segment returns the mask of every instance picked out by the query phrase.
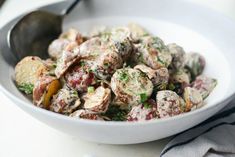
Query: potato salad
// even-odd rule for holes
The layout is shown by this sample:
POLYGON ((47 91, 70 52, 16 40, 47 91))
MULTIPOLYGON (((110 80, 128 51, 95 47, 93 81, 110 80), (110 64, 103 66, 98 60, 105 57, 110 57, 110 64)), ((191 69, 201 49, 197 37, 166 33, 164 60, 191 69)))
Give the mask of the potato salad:
POLYGON ((72 118, 107 121, 128 121, 132 122, 154 120, 176 116, 199 108, 206 104, 204 101, 210 94, 217 85, 217 80, 213 78, 205 76, 203 73, 206 63, 205 59, 199 52, 187 52, 180 46, 175 43, 166 44, 162 39, 157 36, 152 34, 139 25, 132 23, 126 26, 118 27, 100 27, 93 30, 87 35, 83 34, 76 29, 72 28, 63 33, 48 46, 48 59, 42 59, 36 56, 27 56, 18 63, 15 68, 15 81, 18 88, 22 92, 32 98, 33 104, 38 107, 60 114, 68 116, 72 118))

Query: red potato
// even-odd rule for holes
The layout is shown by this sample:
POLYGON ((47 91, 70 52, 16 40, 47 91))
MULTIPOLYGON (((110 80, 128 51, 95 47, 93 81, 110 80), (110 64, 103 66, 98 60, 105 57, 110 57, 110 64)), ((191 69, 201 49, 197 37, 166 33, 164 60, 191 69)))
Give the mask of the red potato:
POLYGON ((164 43, 160 38, 156 37, 149 36, 145 36, 140 39, 141 42, 135 45, 136 50, 133 57, 135 62, 145 64, 153 69, 166 68, 169 66, 172 60, 172 57, 168 49, 164 43))
POLYGON ((103 120, 101 121, 105 120, 99 115, 93 112, 87 110, 81 109, 79 110, 78 110, 74 112, 71 114, 70 113, 70 117, 82 119, 97 120, 103 120))
POLYGON ((89 66, 85 65, 76 65, 66 72, 65 77, 66 83, 68 86, 69 87, 76 90, 80 92, 86 92, 88 87, 95 84, 96 83, 96 79, 94 73, 90 70, 89 66))
POLYGON ((157 105, 155 101, 153 100, 149 100, 143 104, 140 104, 136 106, 133 106, 131 110, 128 114, 127 117, 127 121, 145 121, 154 119, 158 118, 157 109, 157 105))
POLYGON ((192 82, 192 86, 191 84, 192 88, 193 88, 197 89, 202 96, 204 100, 205 99, 206 99, 216 86, 217 84, 217 80, 213 78, 208 77, 203 75, 201 75, 197 77, 196 78, 194 82, 192 82))
POLYGON ((170 43, 172 44, 168 44, 167 46, 169 50, 172 57, 172 62, 170 66, 175 70, 183 68, 185 63, 184 64, 185 58, 185 53, 184 49, 180 46, 174 43, 170 43))
POLYGON ((74 42, 74 41, 79 45, 85 41, 85 39, 79 31, 73 28, 68 29, 65 33, 64 31, 60 36, 59 39, 64 39, 68 40, 72 42, 74 42))
POLYGON ((131 41, 132 40, 131 35, 131 33, 128 28, 124 27, 116 27, 112 29, 111 29, 110 33, 109 42, 111 46, 112 46, 125 62, 128 59, 132 53, 133 49, 133 45, 131 41))
POLYGON ((57 39, 55 40, 50 44, 48 48, 48 52, 50 57, 56 60, 59 59, 62 54, 63 51, 70 42, 69 40, 65 39, 57 39))
POLYGON ((55 70, 55 74, 57 78, 59 78, 67 71, 69 67, 75 63, 79 58, 78 54, 79 52, 79 48, 77 44, 78 43, 72 42, 70 43, 69 43, 63 51, 60 57, 57 61, 57 65, 55 70))
POLYGON ((134 66, 134 69, 137 69, 141 71, 147 75, 150 80, 151 80, 154 86, 154 89, 157 90, 165 90, 167 86, 169 78, 169 73, 167 68, 162 68, 155 70, 145 65, 141 64, 134 66))
POLYGON ((97 77, 101 79, 106 80, 110 79, 113 73, 118 69, 122 67, 123 63, 123 61, 121 57, 118 53, 111 49, 104 49, 106 50, 95 59, 91 61, 87 61, 90 66, 92 71, 93 71, 96 76, 97 77))
POLYGON ((127 26, 127 27, 131 33, 131 37, 132 37, 134 41, 138 41, 139 39, 140 38, 144 36, 149 35, 149 31, 148 33, 147 30, 146 30, 141 26, 135 23, 129 23, 127 26))
POLYGON ((160 118, 171 117, 177 115, 178 115, 184 112, 183 108, 185 108, 181 105, 185 105, 184 103, 182 104, 182 100, 175 92, 168 90, 162 90, 164 91, 159 91, 156 96, 156 99, 158 107, 157 108, 160 118))
POLYGON ((170 75, 169 84, 168 88, 171 90, 175 91, 177 94, 182 95, 183 92, 185 87, 191 86, 190 85, 190 75, 184 71, 186 69, 180 69, 176 71, 173 71, 170 75))
POLYGON ((200 54, 196 52, 188 52, 190 53, 186 53, 185 64, 185 68, 188 69, 191 75, 193 80, 199 75, 202 74, 203 71, 205 67, 206 63, 205 58, 200 54))
POLYGON ((203 99, 199 91, 196 89, 190 87, 186 87, 184 90, 183 99, 184 97, 185 103, 185 111, 187 112, 194 109, 199 108, 203 106, 203 99))
POLYGON ((70 114, 74 111, 80 106, 81 102, 78 94, 77 91, 69 89, 70 88, 65 87, 61 89, 57 92, 57 94, 53 96, 50 107, 50 110, 59 113, 66 114, 66 115, 70 114))
POLYGON ((104 113, 106 112, 111 101, 111 90, 109 88, 105 88, 101 86, 99 87, 93 91, 92 92, 88 92, 84 97, 85 101, 84 106, 84 108, 90 111, 97 113, 104 113))
POLYGON ((128 106, 128 105, 132 106, 137 105, 141 102, 141 95, 144 95, 144 97, 148 98, 151 96, 153 89, 153 85, 149 78, 140 71, 135 69, 129 68, 121 68, 123 69, 118 69, 114 74, 111 79, 111 88, 115 95, 118 102, 122 102, 124 105, 128 106))
POLYGON ((109 44, 108 41, 104 41, 100 38, 96 37, 89 40, 88 40, 81 45, 79 49, 79 54, 82 59, 88 64, 91 70, 95 73, 96 77, 100 78, 101 79, 110 79, 111 75, 119 68, 121 68, 123 64, 123 60, 122 58, 115 48, 112 47, 107 44, 109 44))
POLYGON ((50 109, 49 108, 51 104, 51 100, 54 94, 55 95, 61 87, 60 81, 54 77, 50 76, 43 76, 39 78, 39 79, 36 83, 33 90, 33 101, 35 105, 46 109, 50 109))

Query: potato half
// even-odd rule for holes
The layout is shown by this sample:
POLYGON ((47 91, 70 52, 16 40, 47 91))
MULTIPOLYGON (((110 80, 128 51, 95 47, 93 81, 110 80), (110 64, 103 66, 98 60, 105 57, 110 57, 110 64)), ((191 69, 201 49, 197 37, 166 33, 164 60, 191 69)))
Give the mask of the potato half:
POLYGON ((15 80, 18 86, 19 85, 26 84, 30 84, 34 85, 38 79, 43 73, 47 71, 47 68, 43 62, 39 57, 33 56, 28 56, 24 58, 16 65, 15 70, 15 80))
POLYGON ((36 83, 33 92, 33 100, 35 105, 40 107, 48 109, 50 106, 52 97, 56 94, 61 87, 61 84, 59 80, 54 77, 50 76, 42 76, 36 83))
POLYGON ((105 88, 101 86, 94 91, 95 92, 89 93, 85 96, 85 99, 84 108, 90 111, 97 113, 103 113, 107 111, 109 104, 111 100, 111 90, 109 88, 105 88))

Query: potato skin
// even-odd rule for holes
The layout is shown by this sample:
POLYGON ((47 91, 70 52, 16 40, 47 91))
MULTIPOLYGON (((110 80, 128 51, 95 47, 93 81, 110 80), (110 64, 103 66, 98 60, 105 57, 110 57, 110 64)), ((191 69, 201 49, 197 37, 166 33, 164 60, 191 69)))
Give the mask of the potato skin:
POLYGON ((167 68, 162 68, 155 70, 145 65, 141 64, 137 65, 133 68, 139 70, 146 74, 148 77, 152 82, 154 86, 154 90, 165 90, 167 86, 169 78, 169 73, 167 68))
POLYGON ((217 80, 213 78, 208 77, 203 75, 199 75, 201 76, 196 77, 195 81, 193 81, 191 85, 193 89, 194 88, 197 89, 202 96, 204 100, 205 99, 206 99, 216 86, 217 84, 217 80))
POLYGON ((35 84, 33 91, 33 101, 35 105, 40 107, 42 108, 49 109, 53 95, 55 95, 61 87, 60 81, 54 77, 45 75, 45 76, 40 77, 38 81, 35 84))
POLYGON ((169 50, 172 57, 172 62, 170 66, 171 66, 171 68, 175 69, 175 70, 183 68, 185 63, 184 64, 185 58, 185 53, 184 49, 180 46, 174 43, 170 43, 172 44, 168 44, 167 46, 169 50))
POLYGON ((185 68, 188 69, 191 74, 193 81, 197 76, 201 75, 205 67, 206 63, 205 58, 203 56, 196 52, 188 52, 190 53, 186 53, 185 64, 185 68))
POLYGON ((95 91, 91 93, 87 93, 84 97, 85 101, 84 106, 84 108, 90 111, 97 113, 105 113, 107 110, 111 101, 111 90, 109 88, 105 88, 101 86, 95 90, 95 91))
POLYGON ((125 68, 121 69, 118 69, 114 74, 111 79, 111 86, 112 90, 116 96, 116 100, 117 99, 125 105, 131 105, 131 106, 139 104, 141 101, 141 94, 145 94, 145 95, 148 99, 152 93, 153 89, 153 85, 152 83, 147 76, 140 71, 135 69, 129 68, 125 68))
POLYGON ((86 63, 98 78, 106 80, 106 79, 110 79, 112 74, 119 68, 121 68, 123 64, 123 60, 121 56, 114 47, 107 45, 109 44, 108 41, 104 41, 100 38, 99 37, 95 37, 95 38, 90 39, 85 42, 80 46, 79 51, 80 49, 79 54, 84 62, 86 63))
POLYGON ((76 29, 72 28, 70 29, 69 29, 65 32, 62 33, 59 38, 54 40, 49 46, 48 48, 48 52, 50 57, 56 60, 59 59, 62 54, 63 51, 66 47, 68 45, 71 43, 76 43, 78 45, 82 44, 85 40, 85 39, 76 29))
POLYGON ((182 95, 183 92, 185 87, 189 86, 190 84, 190 78, 189 74, 184 71, 184 69, 180 69, 176 71, 174 71, 170 74, 169 85, 174 87, 175 88, 169 87, 169 89, 172 88, 171 90, 175 91, 177 94, 182 95))
POLYGON ((17 85, 26 84, 30 84, 35 85, 36 81, 38 80, 40 76, 47 72, 47 68, 43 62, 39 57, 33 56, 28 56, 24 58, 16 65, 15 70, 15 80, 17 85))
POLYGON ((80 92, 86 92, 88 87, 89 86, 94 85, 96 82, 95 74, 91 71, 89 66, 85 65, 79 65, 79 64, 72 67, 66 72, 64 77, 67 85, 69 87, 72 89, 76 90, 80 92))
POLYGON ((162 90, 164 91, 159 91, 156 96, 156 101, 158 106, 157 108, 159 115, 160 118, 170 117, 181 114, 183 112, 182 107, 181 105, 185 105, 181 103, 182 101, 178 95, 174 92, 169 90, 162 90))
POLYGON ((88 61, 89 66, 96 76, 98 78, 105 80, 109 80, 114 72, 118 69, 122 67, 123 61, 120 55, 116 52, 110 49, 106 49, 102 54, 93 61, 88 61))
POLYGON ((129 29, 131 33, 131 35, 134 41, 138 41, 139 39, 140 38, 144 36, 149 35, 150 34, 146 31, 148 30, 146 30, 141 26, 135 23, 129 23, 127 26, 128 30, 129 29))
POLYGON ((136 105, 138 106, 133 106, 131 110, 128 114, 127 117, 127 121, 145 121, 149 120, 156 119, 158 118, 157 109, 157 105, 155 101, 151 99, 146 102, 147 103, 136 105))
POLYGON ((80 106, 81 102, 79 97, 77 91, 69 89, 69 88, 65 86, 57 92, 57 94, 53 96, 52 101, 50 106, 50 110, 54 112, 61 113, 67 115, 71 114, 74 111, 80 106))
POLYGON ((50 44, 48 48, 48 52, 50 57, 56 60, 59 59, 62 54, 62 53, 65 48, 70 42, 69 40, 65 39, 57 39, 55 40, 50 44))
POLYGON ((145 64, 155 70, 161 68, 165 67, 166 68, 171 64, 172 58, 171 54, 170 54, 169 50, 161 39, 157 37, 147 36, 145 36, 141 38, 139 43, 137 44, 135 44, 135 50, 136 48, 134 55, 134 62, 138 63, 142 63, 145 64))
POLYGON ((115 27, 117 28, 113 28, 110 33, 111 33, 110 37, 109 38, 109 42, 110 44, 123 59, 125 61, 129 58, 132 53, 133 49, 133 45, 131 41, 131 33, 128 28, 124 27, 115 27))
POLYGON ((118 53, 121 58, 125 61, 129 58, 132 53, 134 46, 133 48, 131 33, 127 27, 114 27, 109 29, 107 28, 101 28, 101 30, 96 31, 95 36, 100 38, 99 39, 104 43, 103 46, 104 44, 107 49, 107 47, 112 49, 117 53, 118 53))
POLYGON ((93 112, 87 110, 81 109, 79 110, 78 110, 74 112, 71 114, 70 113, 70 117, 81 119, 95 120, 99 120, 103 121, 104 119, 99 115, 93 112))
POLYGON ((68 29, 65 33, 64 31, 60 36, 59 39, 64 39, 68 40, 72 42, 75 42, 79 45, 85 41, 85 39, 79 31, 74 28, 72 28, 68 29))
POLYGON ((156 76, 156 70, 153 69, 143 64, 139 64, 137 65, 133 68, 139 70, 147 75, 150 80, 153 80, 156 76))
POLYGON ((78 43, 72 42, 68 44, 63 51, 61 55, 57 61, 57 65, 55 69, 55 74, 57 78, 61 78, 71 65, 72 65, 79 59, 78 55, 79 51, 79 48, 77 44, 78 43))
POLYGON ((186 87, 184 90, 184 92, 183 97, 186 103, 185 110, 187 112, 194 109, 199 108, 203 105, 203 99, 199 91, 196 89, 190 87, 186 87))

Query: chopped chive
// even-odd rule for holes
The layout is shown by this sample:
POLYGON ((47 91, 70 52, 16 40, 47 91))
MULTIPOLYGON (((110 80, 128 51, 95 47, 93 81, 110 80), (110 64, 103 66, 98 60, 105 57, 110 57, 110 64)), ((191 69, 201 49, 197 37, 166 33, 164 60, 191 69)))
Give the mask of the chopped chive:
POLYGON ((54 62, 52 65, 53 68, 56 68, 57 66, 56 62, 55 64, 54 62))
POLYGON ((171 82, 168 86, 169 89, 173 91, 175 89, 175 85, 172 83, 171 82))
POLYGON ((146 93, 142 93, 141 95, 140 93, 140 99, 141 103, 144 103, 148 98, 146 93))
POLYGON ((72 96, 77 97, 78 97, 78 95, 77 91, 73 90, 72 89, 71 94, 72 96))
POLYGON ((19 90, 27 94, 32 94, 33 92, 34 85, 29 83, 24 83, 18 86, 18 88, 19 90))
POLYGON ((89 94, 90 93, 92 93, 96 90, 95 89, 93 86, 89 86, 87 90, 89 94))
POLYGON ((81 67, 85 66, 85 62, 84 61, 80 61, 80 66, 83 66, 81 67))
POLYGON ((161 63, 161 64, 165 66, 166 63, 158 56, 157 57, 157 61, 161 63))
POLYGON ((150 103, 149 105, 146 101, 144 104, 144 108, 149 109, 150 107, 150 103))
POLYGON ((116 121, 125 121, 127 117, 127 115, 129 111, 127 110, 121 109, 119 106, 115 105, 110 105, 108 109, 104 115, 105 116, 109 117, 111 120, 116 121))
POLYGON ((104 63, 104 67, 107 68, 109 67, 109 63, 104 63))
POLYGON ((121 80, 126 82, 126 80, 127 82, 129 78, 128 74, 123 71, 123 72, 120 73, 119 78, 121 80))

